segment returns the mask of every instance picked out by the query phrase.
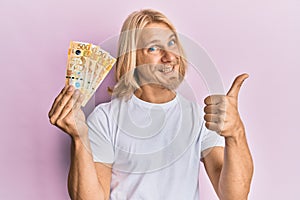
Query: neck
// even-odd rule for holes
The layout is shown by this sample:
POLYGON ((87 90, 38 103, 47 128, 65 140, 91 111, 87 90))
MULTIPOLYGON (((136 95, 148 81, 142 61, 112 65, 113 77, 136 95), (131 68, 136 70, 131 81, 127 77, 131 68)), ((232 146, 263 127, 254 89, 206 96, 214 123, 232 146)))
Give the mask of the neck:
POLYGON ((149 85, 144 85, 139 89, 134 92, 135 96, 136 96, 142 100, 147 102, 154 103, 165 103, 170 101, 175 98, 176 95, 174 91, 171 90, 160 86, 147 84, 149 85))

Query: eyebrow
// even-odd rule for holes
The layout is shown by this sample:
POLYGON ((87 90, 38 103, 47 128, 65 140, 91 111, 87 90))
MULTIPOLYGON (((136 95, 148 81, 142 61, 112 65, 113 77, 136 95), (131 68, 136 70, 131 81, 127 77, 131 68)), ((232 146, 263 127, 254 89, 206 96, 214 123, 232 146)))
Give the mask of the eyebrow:
MULTIPOLYGON (((149 44, 156 43, 160 42, 162 40, 152 40, 152 41, 145 43, 145 47, 149 45, 149 44)), ((175 34, 173 33, 169 36, 169 40, 170 39, 173 37, 175 37, 175 34)))
POLYGON ((175 33, 172 33, 169 37, 170 40, 172 37, 175 37, 175 33))

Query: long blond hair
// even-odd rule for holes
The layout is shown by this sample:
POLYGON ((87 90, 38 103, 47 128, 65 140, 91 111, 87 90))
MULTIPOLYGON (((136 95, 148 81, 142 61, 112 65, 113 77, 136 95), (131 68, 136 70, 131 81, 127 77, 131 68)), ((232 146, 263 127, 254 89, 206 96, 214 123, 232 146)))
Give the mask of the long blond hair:
POLYGON ((121 31, 118 44, 118 57, 116 63, 116 71, 115 76, 117 83, 115 86, 113 91, 111 91, 115 97, 130 97, 134 91, 140 88, 140 87, 137 81, 137 76, 135 75, 136 59, 137 42, 139 38, 138 30, 140 30, 144 28, 148 25, 152 23, 163 23, 167 25, 174 33, 177 40, 177 45, 179 49, 179 56, 180 54, 179 63, 179 72, 182 77, 184 77, 187 65, 184 54, 183 48, 178 39, 175 27, 173 25, 166 16, 159 12, 151 9, 145 9, 134 12, 128 16, 123 25, 121 31))

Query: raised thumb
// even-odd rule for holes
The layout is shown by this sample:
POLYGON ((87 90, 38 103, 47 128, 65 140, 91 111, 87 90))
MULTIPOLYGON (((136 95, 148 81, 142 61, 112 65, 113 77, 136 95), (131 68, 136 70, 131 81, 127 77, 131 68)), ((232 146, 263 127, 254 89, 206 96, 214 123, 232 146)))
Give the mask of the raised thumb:
POLYGON ((233 97, 238 98, 238 96, 241 86, 245 79, 246 79, 250 76, 249 75, 245 73, 243 74, 242 74, 236 77, 232 85, 227 94, 227 96, 229 96, 233 97))

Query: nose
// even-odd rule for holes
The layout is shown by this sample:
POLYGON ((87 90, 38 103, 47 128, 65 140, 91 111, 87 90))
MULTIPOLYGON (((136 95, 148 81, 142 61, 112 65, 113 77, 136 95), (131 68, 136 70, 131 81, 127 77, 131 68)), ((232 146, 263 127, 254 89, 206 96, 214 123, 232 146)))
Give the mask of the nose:
POLYGON ((163 54, 161 60, 162 58, 162 62, 167 62, 165 63, 170 62, 174 62, 176 59, 176 55, 173 53, 169 51, 164 50, 163 54))

